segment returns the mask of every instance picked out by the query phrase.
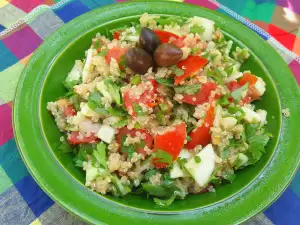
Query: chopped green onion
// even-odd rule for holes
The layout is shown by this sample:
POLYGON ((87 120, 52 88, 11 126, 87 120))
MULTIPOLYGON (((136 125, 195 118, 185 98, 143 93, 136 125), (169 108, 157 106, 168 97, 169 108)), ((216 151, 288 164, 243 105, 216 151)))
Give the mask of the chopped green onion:
POLYGON ((131 80, 131 84, 136 85, 140 84, 141 82, 141 76, 140 75, 136 75, 132 77, 131 80))
POLYGON ((192 84, 194 85, 178 86, 174 87, 175 92, 179 94, 185 94, 192 95, 197 94, 200 90, 202 85, 200 84, 192 84))

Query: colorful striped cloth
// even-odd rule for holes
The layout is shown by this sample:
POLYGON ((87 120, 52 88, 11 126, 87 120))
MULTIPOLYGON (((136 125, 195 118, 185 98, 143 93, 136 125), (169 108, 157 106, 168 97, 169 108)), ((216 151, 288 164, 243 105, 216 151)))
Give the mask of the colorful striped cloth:
MULTIPOLYGON (((22 70, 28 61, 33 51, 51 34, 64 24, 76 17, 95 8, 114 3, 115 0, 5 0, 0 0, 0 221, 1 225, 22 224, 85 224, 65 211, 48 197, 38 186, 28 172, 20 158, 13 135, 12 124, 12 103, 18 79, 22 70)), ((300 0, 221 0, 217 1, 211 0, 186 0, 186 2, 202 6, 232 16, 252 29, 273 46, 283 57, 293 72, 300 85, 300 58, 296 56, 300 54, 300 0)), ((300 224, 300 173, 299 171, 293 182, 278 200, 263 213, 250 220, 245 224, 275 224, 279 225, 300 224)))

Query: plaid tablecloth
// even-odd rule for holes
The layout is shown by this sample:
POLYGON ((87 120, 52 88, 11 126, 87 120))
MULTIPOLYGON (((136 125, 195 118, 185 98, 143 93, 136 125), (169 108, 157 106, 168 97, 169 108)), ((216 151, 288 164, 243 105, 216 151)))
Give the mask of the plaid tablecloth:
MULTIPOLYGON (((84 224, 80 220, 65 211, 48 197, 38 186, 28 172, 20 158, 13 135, 12 124, 12 103, 18 79, 33 51, 52 33, 64 24, 76 17, 95 8, 114 3, 115 0, 0 0, 0 221, 0 225, 47 224, 84 224)), ((213 0, 186 0, 186 2, 202 6, 232 16, 252 29, 279 51, 293 72, 300 85, 300 66, 299 62, 300 48, 300 0, 221 0, 217 2, 213 0)), ((264 212, 247 222, 247 224, 266 224, 288 225, 300 224, 300 173, 299 171, 293 182, 280 198, 264 212)))

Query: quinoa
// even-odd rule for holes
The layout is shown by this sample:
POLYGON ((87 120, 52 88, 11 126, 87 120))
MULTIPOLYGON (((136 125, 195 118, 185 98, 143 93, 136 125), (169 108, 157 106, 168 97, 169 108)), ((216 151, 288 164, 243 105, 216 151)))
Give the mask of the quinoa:
POLYGON ((282 114, 286 117, 290 117, 290 113, 289 108, 286 108, 282 110, 282 114))

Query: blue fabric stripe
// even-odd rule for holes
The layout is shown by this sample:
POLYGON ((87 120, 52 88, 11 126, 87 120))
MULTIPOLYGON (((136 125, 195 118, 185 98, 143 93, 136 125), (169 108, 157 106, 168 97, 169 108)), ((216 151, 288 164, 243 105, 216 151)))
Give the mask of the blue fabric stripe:
POLYGON ((300 171, 298 171, 292 182, 290 186, 293 191, 294 193, 295 191, 295 193, 300 199, 300 171))
POLYGON ((86 5, 89 9, 93 9, 103 6, 110 4, 112 4, 116 2, 113 0, 81 0, 82 3, 86 5))
POLYGON ((66 23, 75 18, 91 10, 84 4, 80 1, 78 0, 74 0, 76 1, 72 1, 61 7, 55 10, 54 11, 58 17, 66 23))
POLYGON ((300 200, 294 192, 289 188, 288 188, 277 201, 270 206, 264 213, 274 224, 279 225, 292 225, 299 224, 300 219, 300 215, 299 211, 300 207, 300 200))
POLYGON ((50 207, 54 204, 54 202, 51 198, 46 195, 33 179, 30 175, 25 177, 17 183, 15 185, 21 195, 36 217, 38 217, 50 207))
POLYGON ((5 27, 0 24, 0 32, 4 30, 5 29, 7 29, 5 27))

